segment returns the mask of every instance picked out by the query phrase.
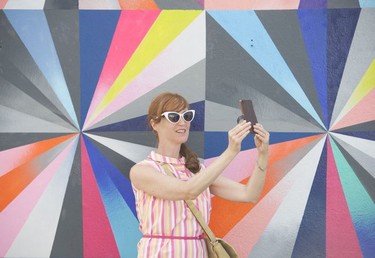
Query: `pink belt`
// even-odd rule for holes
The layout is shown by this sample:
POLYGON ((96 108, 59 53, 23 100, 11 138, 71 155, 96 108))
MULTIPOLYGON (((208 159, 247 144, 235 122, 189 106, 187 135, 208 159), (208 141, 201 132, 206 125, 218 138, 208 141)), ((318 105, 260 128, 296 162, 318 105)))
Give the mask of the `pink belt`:
POLYGON ((204 238, 204 234, 202 234, 198 236, 169 236, 153 235, 143 235, 143 238, 153 238, 170 239, 174 239, 191 240, 199 240, 204 238))

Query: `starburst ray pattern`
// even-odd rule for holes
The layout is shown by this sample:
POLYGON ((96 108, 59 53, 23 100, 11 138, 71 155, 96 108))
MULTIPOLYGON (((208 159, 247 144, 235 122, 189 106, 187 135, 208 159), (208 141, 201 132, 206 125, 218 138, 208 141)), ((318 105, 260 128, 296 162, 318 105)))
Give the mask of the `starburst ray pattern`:
MULTIPOLYGON (((258 119, 271 133, 267 179, 260 200, 255 204, 235 203, 214 197, 210 225, 216 234, 232 243, 242 257, 372 257, 375 245, 375 129, 375 76, 375 9, 311 9, 268 11, 241 10, 230 11, 213 8, 226 5, 225 1, 206 1, 207 10, 161 10, 151 1, 141 1, 149 10, 114 10, 108 11, 78 10, 3 10, 0 16, 0 257, 136 257, 140 234, 129 172, 132 166, 145 158, 157 144, 146 123, 148 103, 159 93, 169 91, 182 94, 196 111, 188 143, 207 167, 227 148, 227 131, 233 127, 240 113, 238 99, 252 99, 258 119)), ((244 140, 242 150, 222 175, 239 182, 247 182, 256 163, 257 151, 251 136, 244 140)), ((305 1, 288 1, 289 5, 308 5, 305 1)), ((129 5, 128 1, 118 1, 117 5, 129 5)), ((198 5, 197 1, 189 1, 189 5, 198 5)))

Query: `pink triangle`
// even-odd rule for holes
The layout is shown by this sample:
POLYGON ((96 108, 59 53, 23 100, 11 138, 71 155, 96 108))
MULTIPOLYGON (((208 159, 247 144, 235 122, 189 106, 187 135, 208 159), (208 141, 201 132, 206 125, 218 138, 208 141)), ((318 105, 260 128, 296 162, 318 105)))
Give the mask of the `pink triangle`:
POLYGON ((9 0, 0 0, 0 9, 4 9, 4 8, 6 5, 8 1, 9 0))
POLYGON ((82 136, 81 137, 82 172, 82 197, 83 237, 83 243, 84 257, 120 257, 120 255, 115 240, 105 209, 96 181, 94 174, 82 136))
POLYGON ((346 127, 371 121, 375 120, 375 89, 373 89, 369 94, 365 96, 362 101, 361 101, 340 120, 331 130, 337 130, 337 129, 346 127))
POLYGON ((34 144, 29 144, 27 145, 21 146, 6 150, 0 152, 0 176, 4 175, 5 174, 13 169, 29 160, 32 155, 30 154, 33 154, 34 144))
MULTIPOLYGON (((222 175, 233 180, 237 182, 239 182, 251 176, 252 169, 255 165, 257 154, 257 150, 255 149, 249 149, 251 150, 241 151, 224 171, 222 175)), ((214 160, 218 157, 215 157, 210 159, 206 159, 204 163, 206 167, 207 166, 208 166, 215 161, 214 160)))

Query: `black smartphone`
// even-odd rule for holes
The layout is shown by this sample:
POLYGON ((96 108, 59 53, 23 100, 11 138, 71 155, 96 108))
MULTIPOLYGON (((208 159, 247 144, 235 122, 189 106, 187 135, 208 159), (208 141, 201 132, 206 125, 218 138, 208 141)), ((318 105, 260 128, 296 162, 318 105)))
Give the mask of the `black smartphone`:
POLYGON ((240 100, 240 109, 242 114, 242 119, 246 120, 247 122, 251 122, 252 126, 251 125, 250 133, 255 134, 253 126, 254 125, 258 122, 257 119, 254 109, 252 101, 248 99, 243 99, 245 100, 240 100))

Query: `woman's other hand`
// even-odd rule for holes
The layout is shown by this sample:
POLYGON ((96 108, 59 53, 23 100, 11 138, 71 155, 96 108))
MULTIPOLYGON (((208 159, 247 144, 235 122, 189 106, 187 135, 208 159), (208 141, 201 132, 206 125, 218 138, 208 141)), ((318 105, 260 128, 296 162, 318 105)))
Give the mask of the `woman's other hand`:
POLYGON ((254 139, 255 145, 258 151, 258 153, 263 154, 268 154, 269 142, 269 138, 270 134, 265 130, 261 124, 258 123, 253 126, 256 134, 255 133, 254 139))

